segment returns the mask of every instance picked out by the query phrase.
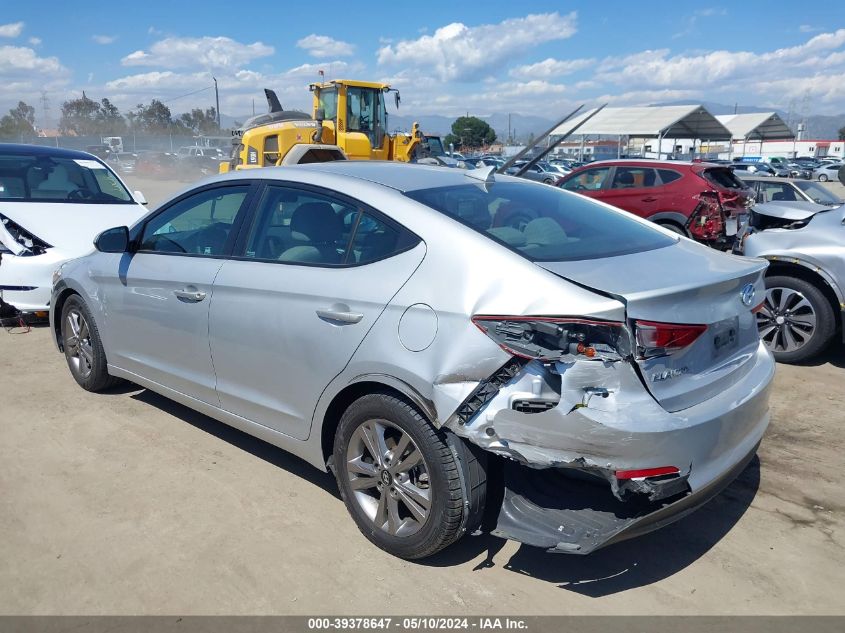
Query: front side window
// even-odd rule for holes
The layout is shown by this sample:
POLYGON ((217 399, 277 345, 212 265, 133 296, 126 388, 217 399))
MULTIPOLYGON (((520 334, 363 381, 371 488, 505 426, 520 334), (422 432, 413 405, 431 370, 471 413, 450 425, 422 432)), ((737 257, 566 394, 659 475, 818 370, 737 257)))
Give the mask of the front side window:
POLYGON ((331 266, 346 266, 370 263, 403 251, 418 241, 411 234, 367 211, 362 206, 331 195, 271 184, 266 189, 259 204, 254 223, 249 232, 243 257, 249 259, 299 264, 331 266))
POLYGON ((134 204, 133 199, 122 183, 106 165, 95 159, 74 159, 46 155, 36 156, 21 154, 0 154, 0 199, 10 199, 22 202, 51 202, 97 204, 134 204))
POLYGON ((320 89, 318 100, 318 107, 324 109, 324 116, 326 120, 332 120, 336 118, 337 114, 337 88, 320 89))
POLYGON ((472 228, 480 233, 534 261, 569 261, 609 257, 656 249, 673 244, 674 239, 630 217, 624 212, 610 209, 584 196, 571 195, 556 188, 539 186, 529 183, 497 182, 484 188, 471 184, 410 191, 405 195, 472 228))
POLYGON ((792 186, 786 183, 764 183, 760 182, 759 187, 760 193, 757 200, 761 202, 782 201, 794 201, 798 200, 796 193, 792 186))
POLYGON ((374 90, 369 88, 363 88, 349 87, 347 90, 347 128, 351 131, 356 131, 369 132, 373 130, 376 114, 376 94, 374 90))
POLYGON ((604 183, 610 171, 610 167, 604 167, 585 170, 564 183, 563 188, 572 191, 596 191, 602 189, 604 183))
POLYGON ((215 256, 224 255, 234 221, 248 194, 249 184, 205 190, 183 199, 152 218, 145 226, 139 247, 139 251, 215 256))

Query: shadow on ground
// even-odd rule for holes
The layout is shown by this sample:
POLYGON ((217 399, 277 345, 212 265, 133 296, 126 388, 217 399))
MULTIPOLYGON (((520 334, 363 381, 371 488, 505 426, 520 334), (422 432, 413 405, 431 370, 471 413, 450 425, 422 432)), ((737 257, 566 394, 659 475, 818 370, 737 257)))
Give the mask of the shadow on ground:
MULTIPOLYGON (((285 470, 323 489, 339 500, 340 496, 333 475, 321 471, 299 458, 270 444, 151 391, 128 383, 128 387, 125 393, 141 389, 130 397, 155 407, 189 424, 261 459, 277 467, 285 470)), ((117 387, 114 392, 118 394, 123 387, 117 387)))
MULTIPOLYGON (((479 572, 500 565, 507 570, 556 584, 560 587, 590 597, 600 597, 651 584, 668 577, 687 567, 709 551, 738 521, 750 505, 758 489, 760 480, 760 462, 756 456, 743 473, 724 491, 690 516, 661 530, 602 549, 587 556, 548 553, 542 549, 523 545, 504 563, 497 558, 507 541, 486 533, 467 537, 433 557, 417 562, 424 566, 449 567, 466 563, 484 555, 484 559, 473 568, 479 572)), ((312 483, 340 500, 334 478, 287 452, 148 390, 128 384, 110 391, 115 394, 135 392, 131 397, 168 413, 193 426, 312 483)))

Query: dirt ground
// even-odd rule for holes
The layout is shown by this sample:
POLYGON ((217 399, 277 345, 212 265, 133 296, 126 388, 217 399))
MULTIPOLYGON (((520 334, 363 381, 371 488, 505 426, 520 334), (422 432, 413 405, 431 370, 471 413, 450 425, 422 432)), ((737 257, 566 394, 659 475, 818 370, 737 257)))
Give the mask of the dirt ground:
MULTIPOLYGON (((0 614, 843 614, 842 570, 845 565, 845 497, 842 474, 845 433, 845 348, 840 344, 810 366, 779 366, 771 400, 772 422, 756 461, 721 495, 688 518, 658 532, 583 557, 551 554, 488 536, 469 537, 430 560, 414 563, 397 560, 375 548, 359 534, 340 500, 333 479, 288 454, 143 389, 129 387, 94 396, 78 388, 42 326, 27 334, 0 334, 0 614)), ((154 205, 166 195, 165 189, 138 182, 154 205)))

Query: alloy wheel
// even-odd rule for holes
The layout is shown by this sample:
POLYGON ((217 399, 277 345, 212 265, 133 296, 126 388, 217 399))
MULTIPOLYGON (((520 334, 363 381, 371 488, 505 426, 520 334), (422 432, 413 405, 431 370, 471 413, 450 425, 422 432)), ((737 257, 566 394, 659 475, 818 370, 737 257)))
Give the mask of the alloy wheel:
POLYGON ((767 288, 764 305, 757 313, 757 324, 761 339, 771 351, 784 352, 792 352, 799 349, 809 342, 816 330, 817 318, 815 309, 802 293, 790 288, 780 287, 767 288))
POLYGON ((72 369, 80 378, 84 379, 91 375, 93 367, 93 348, 91 342, 89 326, 83 314, 77 309, 71 309, 66 317, 64 346, 72 369))
POLYGON ((386 420, 377 419, 364 422, 352 433, 346 452, 346 473, 356 503, 375 527, 393 536, 406 537, 417 533, 425 524, 429 517, 432 505, 432 493, 427 464, 420 450, 408 433, 386 420))

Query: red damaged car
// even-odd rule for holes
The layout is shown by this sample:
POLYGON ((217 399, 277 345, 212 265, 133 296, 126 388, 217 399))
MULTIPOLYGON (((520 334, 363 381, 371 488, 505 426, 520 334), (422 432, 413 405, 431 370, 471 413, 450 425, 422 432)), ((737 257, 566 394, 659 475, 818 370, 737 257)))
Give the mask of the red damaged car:
POLYGON ((580 167, 565 177, 560 186, 565 189, 597 199, 655 222, 673 231, 715 246, 724 246, 732 241, 753 198, 753 193, 728 167, 704 162, 694 162, 639 160, 614 160, 597 162, 580 167))

